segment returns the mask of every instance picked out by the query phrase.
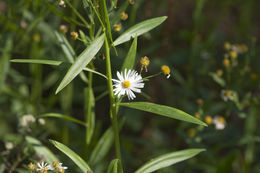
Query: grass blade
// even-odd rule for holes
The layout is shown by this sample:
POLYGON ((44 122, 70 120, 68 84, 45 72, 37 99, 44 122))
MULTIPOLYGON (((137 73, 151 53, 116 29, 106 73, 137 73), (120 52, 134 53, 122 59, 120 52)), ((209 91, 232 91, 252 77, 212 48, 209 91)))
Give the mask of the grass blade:
POLYGON ((205 151, 205 149, 186 149, 188 150, 183 150, 166 154, 165 154, 153 159, 142 166, 142 167, 135 171, 135 173, 148 173, 170 166, 174 164, 190 158, 198 154, 203 151, 205 151))
POLYGON ((120 164, 120 163, 119 159, 115 159, 111 161, 108 168, 107 173, 117 173, 118 171, 117 172, 118 168, 118 164, 120 164))
POLYGON ((205 123, 194 117, 180 110, 168 106, 162 105, 146 102, 131 102, 127 103, 120 103, 119 105, 144 111, 153 113, 171 118, 180 120, 197 124, 205 126, 207 126, 205 123))

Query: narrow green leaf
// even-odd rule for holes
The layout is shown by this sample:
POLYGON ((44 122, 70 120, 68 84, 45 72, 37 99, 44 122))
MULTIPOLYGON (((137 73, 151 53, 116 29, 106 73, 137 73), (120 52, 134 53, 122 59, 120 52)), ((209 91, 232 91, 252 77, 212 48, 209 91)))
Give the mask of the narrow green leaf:
POLYGON ((77 119, 70 116, 63 115, 58 113, 48 113, 40 115, 40 117, 45 118, 45 117, 48 118, 46 117, 57 118, 67 120, 81 125, 85 126, 87 125, 83 122, 77 119))
POLYGON ((143 34, 151 30, 162 23, 163 22, 168 18, 165 16, 162 17, 159 17, 147 20, 144 21, 137 24, 133 26, 127 30, 122 34, 114 41, 114 45, 116 46, 125 42, 129 41, 130 39, 143 34))
POLYGON ((111 161, 108 168, 107 173, 117 173, 118 171, 117 172, 118 168, 118 164, 120 164, 119 161, 120 163, 119 159, 115 159, 111 161))
POLYGON ((135 62, 136 57, 137 43, 137 37, 135 37, 126 57, 122 66, 121 71, 124 71, 124 69, 133 69, 135 62))
POLYGON ((153 159, 142 166, 142 167, 135 171, 135 173, 148 173, 170 166, 174 164, 190 158, 198 154, 203 151, 205 151, 205 149, 185 149, 187 150, 183 150, 166 154, 160 156, 153 159))
POLYGON ((92 59, 100 49, 102 46, 104 42, 105 35, 104 34, 102 35, 93 41, 93 43, 82 52, 70 68, 61 82, 56 91, 56 94, 60 91, 72 81, 85 67, 92 59))
MULTIPOLYGON (((63 63, 67 63, 62 61, 51 60, 35 59, 13 59, 9 61, 12 61, 10 62, 21 63, 26 63, 41 64, 49 65, 58 66, 63 63)), ((101 73, 86 67, 84 67, 83 70, 86 71, 91 72, 95 74, 99 75, 106 79, 108 78, 103 74, 101 73)))
POLYGON ((59 161, 57 157, 46 147, 38 140, 32 137, 28 136, 26 136, 26 141, 33 146, 34 149, 39 156, 43 156, 45 160, 49 163, 52 163, 56 161, 59 161))
POLYGON ((119 105, 144 111, 153 113, 164 116, 180 120, 197 124, 205 126, 207 126, 205 123, 194 117, 178 109, 163 105, 160 105, 152 103, 146 102, 130 102, 128 103, 120 103, 119 105))
POLYGON ((69 148, 63 144, 54 140, 49 140, 54 146, 70 158, 83 172, 91 171, 91 169, 85 161, 77 154, 69 148))
POLYGON ((61 61, 51 60, 35 59, 13 59, 9 61, 12 61, 10 62, 21 63, 26 63, 39 64, 52 65, 57 66, 61 64, 63 62, 61 61))
MULTIPOLYGON (((112 146, 112 145, 114 141, 114 134, 113 129, 111 126, 110 128, 106 130, 106 131, 100 139, 96 145, 93 151, 90 156, 89 162, 91 165, 95 165, 103 159, 109 151, 112 146)), ((119 122, 119 129, 121 129, 124 123, 124 119, 121 119, 119 122)))

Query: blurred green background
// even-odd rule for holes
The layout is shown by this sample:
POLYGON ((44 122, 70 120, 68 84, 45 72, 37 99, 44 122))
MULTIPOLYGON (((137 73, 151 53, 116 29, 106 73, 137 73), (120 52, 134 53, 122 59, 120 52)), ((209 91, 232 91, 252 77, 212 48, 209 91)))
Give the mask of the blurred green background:
MULTIPOLYGON (((150 32, 138 38, 138 44, 136 70, 140 71, 139 59, 144 56, 148 56, 150 60, 148 71, 144 76, 159 73, 161 65, 168 65, 171 69, 171 76, 168 80, 162 75, 151 79, 146 85, 143 95, 137 95, 137 101, 145 100, 175 107, 193 115, 197 113, 204 122, 206 116, 214 117, 221 116, 225 118, 225 126, 224 130, 218 130, 212 123, 206 128, 158 116, 129 109, 120 109, 119 115, 127 119, 120 133, 124 166, 127 172, 132 172, 146 161, 158 155, 172 151, 189 148, 204 148, 208 150, 191 159, 157 172, 167 173, 182 172, 186 173, 195 172, 220 173, 254 173, 260 172, 260 130, 257 126, 260 122, 260 75, 259 45, 260 25, 259 0, 187 0, 183 1, 173 0, 136 0, 134 4, 127 6, 128 20, 119 22, 123 25, 120 32, 113 31, 113 39, 129 27, 143 20, 160 16, 168 16, 167 20, 161 25, 150 32), (223 46, 228 41, 232 46, 243 45, 249 49, 239 54, 236 58, 229 57, 230 63, 228 67, 223 65, 223 61, 231 51, 223 46), (225 102, 221 96, 221 91, 227 89, 234 93, 234 98, 225 102)), ((82 30, 88 36, 88 30, 72 22, 77 17, 70 7, 63 8, 58 5, 58 1, 50 0, 0 0, 0 128, 0 172, 26 172, 26 167, 29 162, 39 160, 39 157, 24 136, 32 136, 40 141, 58 156, 70 168, 70 172, 77 169, 66 157, 50 145, 47 139, 54 139, 67 145, 84 158, 89 158, 89 153, 100 137, 110 125, 108 96, 97 99, 106 89, 106 83, 100 76, 94 76, 94 94, 96 98, 96 127, 90 147, 86 148, 84 143, 85 131, 82 126, 60 119, 46 118, 43 126, 38 116, 50 112, 55 112, 71 116, 84 121, 84 91, 86 84, 78 77, 60 93, 55 96, 55 91, 67 69, 66 65, 55 67, 44 65, 10 63, 10 59, 41 59, 66 60, 65 56, 53 31, 60 31, 60 25, 67 25, 68 31, 65 35, 77 55, 85 48, 84 43, 71 37, 70 32, 82 30), (38 120, 31 124, 29 129, 21 126, 21 118, 29 113, 38 120)), ((114 78, 120 67, 130 46, 130 42, 117 47, 118 55, 111 55, 114 78)), ((102 172, 113 158, 114 153, 113 147, 106 157, 94 165, 96 172, 102 172)), ((105 72, 105 65, 101 52, 93 62, 99 72, 105 72)), ((88 13, 83 7, 82 1, 70 1, 76 9, 86 18, 88 13)), ((125 1, 119 0, 118 6, 122 5, 125 1)))

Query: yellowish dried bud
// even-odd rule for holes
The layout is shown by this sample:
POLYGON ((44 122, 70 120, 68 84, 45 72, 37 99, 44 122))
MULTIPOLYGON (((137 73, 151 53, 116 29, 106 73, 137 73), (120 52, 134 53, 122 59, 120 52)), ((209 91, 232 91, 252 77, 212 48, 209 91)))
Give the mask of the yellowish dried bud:
POLYGON ((231 44, 229 42, 225 42, 224 44, 224 48, 227 50, 230 50, 231 48, 231 44))
POLYGON ((73 31, 73 32, 70 33, 72 37, 76 40, 78 37, 78 33, 73 31))
POLYGON ((65 25, 60 25, 59 28, 60 31, 64 33, 67 33, 68 29, 69 28, 65 25))
POLYGON ((223 64, 225 67, 229 67, 230 66, 230 62, 228 58, 226 58, 223 60, 223 64))
POLYGON ((31 162, 28 164, 28 169, 32 171, 36 169, 36 165, 31 162))
POLYGON ((247 52, 248 50, 248 46, 244 44, 243 45, 242 43, 241 48, 243 52, 247 52))
POLYGON ((34 34, 33 37, 33 39, 35 42, 39 42, 40 40, 40 35, 38 34, 34 34))
POLYGON ((195 114, 195 117, 199 119, 201 117, 199 113, 197 111, 195 114))
POLYGON ((211 116, 207 115, 205 118, 205 122, 209 125, 212 124, 212 120, 213 121, 211 116))
POLYGON ((257 80, 258 76, 256 73, 252 73, 251 72, 250 77, 252 80, 257 80))
POLYGON ((198 100, 197 98, 197 103, 200 107, 201 106, 205 103, 204 102, 200 97, 198 100))
POLYGON ((224 117, 220 116, 219 115, 218 120, 219 122, 223 124, 224 122, 225 124, 225 120, 224 117))
POLYGON ((129 0, 129 3, 132 5, 134 5, 135 1, 133 0, 129 0))
POLYGON ((216 73, 220 78, 223 74, 223 70, 222 69, 218 69, 216 72, 216 73))
POLYGON ((120 31, 122 29, 122 25, 120 24, 115 24, 114 26, 113 24, 114 31, 120 31))
POLYGON ((230 51, 229 53, 231 58, 237 58, 237 52, 235 51, 230 51))
POLYGON ((196 131, 193 127, 191 130, 190 128, 187 132, 190 137, 194 137, 196 135, 196 131))
POLYGON ((121 20, 127 20, 128 18, 128 14, 124 12, 123 11, 120 15, 121 20))

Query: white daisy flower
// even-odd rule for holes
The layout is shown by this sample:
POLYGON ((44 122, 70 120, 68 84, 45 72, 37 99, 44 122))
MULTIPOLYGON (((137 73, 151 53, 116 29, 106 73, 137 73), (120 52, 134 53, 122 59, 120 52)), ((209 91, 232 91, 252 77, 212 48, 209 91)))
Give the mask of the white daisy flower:
POLYGON ((226 124, 225 120, 222 116, 218 116, 213 119, 213 123, 215 124, 215 128, 218 130, 223 130, 225 128, 226 124))
POLYGON ((234 98, 234 92, 231 90, 225 89, 227 90, 221 90, 221 96, 222 98, 225 102, 229 100, 233 100, 234 98))
POLYGON ((55 169, 56 170, 60 173, 64 173, 67 168, 68 170, 68 167, 64 166, 63 167, 61 162, 54 162, 53 165, 55 169))
POLYGON ((122 71, 121 73, 117 72, 117 76, 119 80, 113 79, 112 79, 115 84, 112 86, 116 87, 114 89, 115 95, 119 98, 124 95, 127 95, 128 99, 131 100, 135 98, 136 97, 134 93, 134 92, 139 93, 141 93, 141 88, 145 87, 144 86, 143 80, 141 76, 134 70, 129 70, 125 69, 124 74, 122 71))
POLYGON ((37 167, 38 166, 36 170, 39 171, 41 172, 39 173, 44 173, 48 171, 49 170, 53 170, 52 166, 50 165, 48 165, 48 163, 41 162, 43 163, 39 164, 41 163, 37 163, 37 167))

